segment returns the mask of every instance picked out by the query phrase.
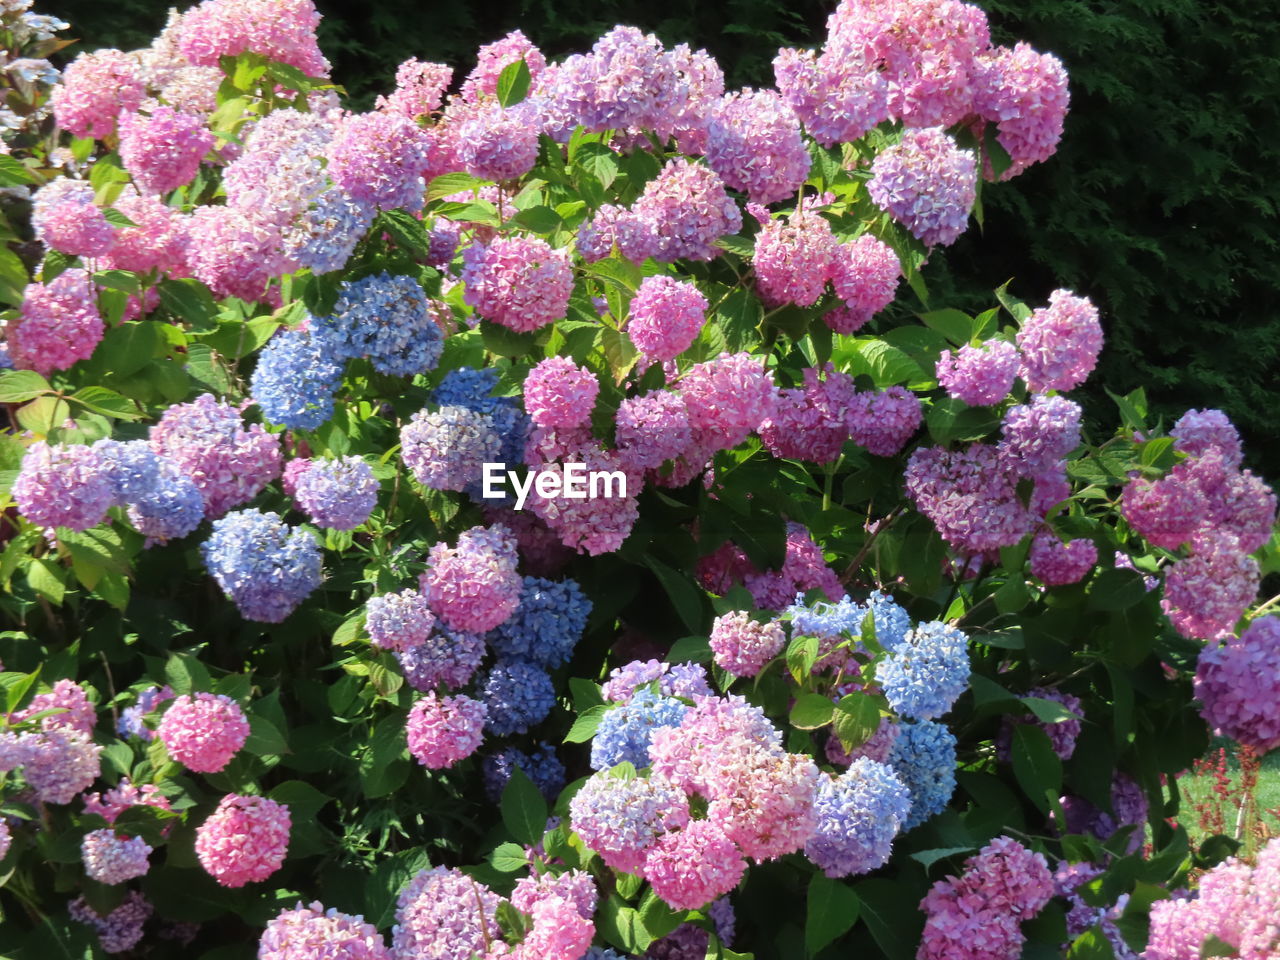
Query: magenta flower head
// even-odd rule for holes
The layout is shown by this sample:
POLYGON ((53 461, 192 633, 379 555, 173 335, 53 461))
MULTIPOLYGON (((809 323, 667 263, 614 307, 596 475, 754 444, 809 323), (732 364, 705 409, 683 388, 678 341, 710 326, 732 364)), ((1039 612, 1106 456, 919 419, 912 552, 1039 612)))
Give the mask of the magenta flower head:
POLYGON ((544 427, 573 428, 588 424, 599 390, 599 383, 594 374, 584 368, 577 366, 569 357, 550 357, 536 364, 524 381, 524 401, 526 410, 536 425, 544 427))
POLYGON ((266 879, 278 870, 284 860, 288 847, 292 818, 287 806, 262 796, 229 794, 223 797, 214 813, 196 831, 195 849, 200 864, 222 887, 235 888, 266 879))
POLYGON ((710 820, 691 821, 681 829, 663 835, 645 857, 644 874, 659 897, 672 908, 677 910, 698 909, 733 890, 745 872, 747 864, 739 851, 717 823, 710 820))
POLYGON ((31 222, 37 238, 48 247, 71 256, 100 257, 110 252, 116 243, 115 228, 107 221, 103 209, 96 205, 94 188, 90 182, 68 178, 59 178, 36 191, 32 198, 31 222))
POLYGON ((87 445, 51 445, 38 441, 29 447, 23 457, 21 468, 12 488, 12 493, 20 513, 33 523, 43 527, 63 527, 75 531, 83 531, 101 523, 115 499, 105 463, 95 448, 87 445))
POLYGON ((1202 715, 1218 735, 1229 737, 1264 754, 1280 745, 1280 617, 1268 616, 1256 620, 1238 636, 1208 645, 1201 651, 1195 679, 1196 698, 1202 703, 1202 715))
POLYGON ((977 347, 966 344, 955 352, 944 350, 938 360, 936 370, 939 382, 949 395, 962 401, 969 406, 986 406, 998 403, 1010 392, 1019 369, 1019 356, 1016 348, 1008 342, 993 339, 977 347))
POLYGON ((793 304, 804 307, 811 306, 821 298, 835 267, 835 257, 840 250, 828 220, 817 214, 794 215, 786 220, 772 219, 765 223, 756 238, 753 267, 761 297, 769 307, 793 304))
POLYGON ((1000 178, 1006 180, 1017 175, 1031 165, 1048 159, 1056 150, 1061 137, 1069 102, 1067 73, 1059 60, 1051 54, 1042 54, 1021 41, 1012 48, 996 47, 992 53, 978 57, 974 110, 985 119, 997 123, 997 139, 1010 156, 1011 164, 1000 178))
POLYGON ((495 523, 491 528, 474 527, 459 536, 456 547, 449 547, 445 542, 438 543, 429 551, 427 572, 422 575, 422 585, 434 614, 451 628, 476 633, 487 632, 509 619, 519 605, 523 582, 516 570, 517 558, 516 543, 504 526, 495 523))
POLYGON ((100 883, 114 885, 145 875, 149 869, 148 859, 153 848, 141 837, 127 837, 117 835, 114 829, 108 827, 90 832, 84 837, 81 847, 82 859, 87 875, 100 883))
POLYGON ((1049 306, 1035 309, 1017 335, 1017 344, 1023 355, 1021 374, 1032 392, 1040 393, 1052 390, 1067 391, 1084 382, 1096 364, 1104 340, 1097 309, 1088 298, 1079 297, 1066 290, 1058 289, 1051 294, 1049 306))
POLYGON ((217 67, 221 57, 253 52, 272 60, 293 66, 308 76, 324 78, 328 76, 330 65, 320 52, 316 35, 321 17, 312 0, 206 0, 186 12, 178 23, 176 40, 180 53, 192 64, 217 67))
POLYGON ((51 93, 52 110, 59 126, 77 137, 105 138, 114 131, 116 119, 122 110, 136 109, 147 95, 139 62, 121 51, 109 48, 79 54, 65 69, 60 83, 54 86, 51 93))
POLYGON ((710 643, 717 665, 736 676, 745 677, 755 676, 767 662, 777 655, 786 644, 786 637, 778 622, 760 623, 744 611, 737 611, 715 618, 710 637, 710 643))
POLYGON ((907 130, 899 143, 884 149, 872 163, 873 178, 868 184, 868 193, 873 202, 892 216, 927 246, 950 245, 965 231, 976 198, 977 168, 973 151, 960 149, 941 127, 907 130))
POLYGON ((691 346, 705 322, 708 301, 694 284, 663 275, 655 275, 643 279, 631 302, 627 333, 638 350, 648 359, 661 361, 672 360, 691 346))
POLYGON ((793 196, 807 178, 811 160, 800 129, 800 122, 791 108, 776 91, 744 89, 726 96, 709 117, 706 153, 707 162, 729 187, 745 192, 752 201, 765 204, 775 203, 793 196))
POLYGON ((228 697, 200 691, 192 695, 178 696, 166 710, 156 731, 171 757, 195 772, 214 773, 221 771, 238 751, 243 748, 250 732, 249 725, 239 705, 228 697))
POLYGON ((333 908, 326 910, 320 902, 314 902, 304 908, 300 902, 294 909, 283 911, 267 924, 258 945, 257 960, 317 960, 321 956, 328 960, 392 960, 392 955, 375 927, 360 916, 342 913, 333 908))
POLYGON ((410 711, 406 725, 407 738, 410 752, 427 769, 442 769, 450 767, 474 753, 482 742, 487 713, 485 704, 464 695, 439 697, 433 691, 416 702, 410 711))
POLYGON ((770 376, 756 357, 744 352, 735 354, 721 353, 717 358, 695 365, 680 382, 679 389, 688 410, 690 422, 694 429, 703 431, 725 448, 734 446, 743 440, 775 411, 777 400, 776 388, 770 376))
POLYGON ((12 365, 19 369, 31 369, 45 376, 56 370, 63 370, 91 356, 104 335, 104 324, 97 305, 96 290, 87 270, 72 267, 48 283, 32 283, 26 287, 18 316, 7 323, 5 333, 12 365))
POLYGON ((462 278, 465 288, 464 299, 480 317, 519 332, 536 330, 565 316, 573 287, 573 275, 565 252, 556 250, 537 237, 499 237, 487 245, 476 242, 464 250, 462 278))
POLYGON ((146 193, 164 194, 190 183, 198 171, 203 157, 215 146, 216 138, 205 126, 205 119, 200 115, 175 111, 172 107, 162 105, 153 108, 148 115, 138 112, 125 113, 119 120, 120 141, 119 150, 122 163, 140 189, 146 193))
POLYGON ((844 306, 828 312, 823 321, 837 333, 852 334, 868 322, 874 315, 892 302, 902 275, 901 265, 897 256, 887 244, 869 234, 863 234, 852 241, 837 248, 832 255, 832 283, 837 296, 844 302, 844 306))

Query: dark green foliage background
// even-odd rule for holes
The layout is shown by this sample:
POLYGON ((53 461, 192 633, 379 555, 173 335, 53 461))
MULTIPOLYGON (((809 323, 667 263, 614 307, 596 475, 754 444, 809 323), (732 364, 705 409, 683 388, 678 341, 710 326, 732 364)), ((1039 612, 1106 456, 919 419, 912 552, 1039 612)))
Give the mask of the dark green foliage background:
MULTIPOLYGON (((1104 422, 1112 416, 1103 386, 1118 394, 1145 387, 1156 410, 1173 417, 1186 407, 1222 406, 1244 431, 1252 465, 1273 480, 1280 475, 1280 431, 1274 425, 1280 381, 1280 26, 1269 4, 1244 0, 978 0, 989 13, 998 42, 1020 37, 1061 57, 1071 74, 1073 106, 1062 148, 1053 159, 999 189, 984 192, 986 237, 971 232, 930 264, 926 274, 939 302, 978 309, 1004 280, 1027 302, 1041 302, 1056 285, 1087 294, 1102 307, 1109 337, 1099 372, 1082 391, 1104 422)), ((452 63, 465 75, 477 47, 519 26, 552 57, 581 49, 616 22, 652 29, 668 43, 685 41, 716 53, 732 85, 771 83, 770 61, 780 44, 816 44, 834 0, 726 0, 716 3, 681 3, 674 0, 499 0, 449 4, 402 0, 370 0, 357 4, 318 0, 325 17, 321 45, 335 62, 335 79, 366 101, 389 87, 396 64, 411 56, 452 63)), ((45 0, 41 7, 70 20, 85 46, 144 46, 164 22, 167 0, 45 0)))

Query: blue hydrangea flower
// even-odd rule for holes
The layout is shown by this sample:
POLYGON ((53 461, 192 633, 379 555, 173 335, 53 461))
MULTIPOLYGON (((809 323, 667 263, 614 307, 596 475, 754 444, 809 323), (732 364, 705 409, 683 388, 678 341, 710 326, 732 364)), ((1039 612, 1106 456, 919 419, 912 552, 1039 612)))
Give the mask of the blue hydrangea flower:
POLYGON ((159 687, 154 685, 142 691, 138 696, 137 703, 121 710, 117 723, 117 733, 122 737, 134 736, 147 741, 154 739, 156 733, 144 724, 144 717, 156 709, 161 701, 173 695, 167 687, 163 690, 159 687))
POLYGON ((138 531, 148 537, 148 545, 152 542, 162 542, 187 536, 197 528, 205 517, 205 503, 200 491, 193 479, 183 473, 169 461, 161 458, 160 468, 150 489, 132 499, 128 511, 130 521, 138 531))
POLYGON ((438 621, 425 641, 396 652, 396 656, 407 681, 416 691, 429 692, 441 686, 460 688, 470 681, 486 652, 484 639, 479 635, 453 629, 438 621))
POLYGON ((492 632, 489 638, 490 644, 498 655, 506 659, 528 660, 550 669, 560 666, 568 661, 585 628, 592 605, 575 581, 570 579, 560 582, 525 576, 519 608, 511 618, 492 632))
POLYGON ((915 723, 905 722, 901 724, 890 754, 890 763, 910 792, 911 808, 903 829, 912 829, 944 810, 955 789, 956 739, 945 725, 926 720, 915 723))
POLYGON ((339 187, 331 187, 322 193, 292 228, 286 242, 286 252, 303 268, 309 268, 313 274, 319 275, 342 269, 350 259, 359 241, 369 231, 375 212, 374 206, 353 198, 339 187))
POLYGON ((333 315, 323 320, 317 327, 338 356, 348 358, 367 356, 377 371, 392 376, 412 376, 436 368, 443 350, 443 332, 433 316, 432 306, 420 284, 409 276, 394 276, 384 271, 352 282, 343 282, 333 315))
POLYGON ((531 427, 531 418, 514 404, 500 406, 490 414, 494 429, 500 439, 499 458, 502 463, 513 464, 523 463, 525 449, 531 427))
POLYGON ((935 621, 921 625, 907 634, 903 642, 895 646, 892 652, 877 664, 876 677, 891 707, 901 716, 923 720, 934 719, 948 712, 956 700, 967 688, 970 671, 966 634, 942 622, 935 621))
POLYGON ((902 643, 912 626, 909 614, 888 595, 874 591, 868 598, 867 607, 873 615, 877 642, 885 649, 891 651, 902 643))
POLYGON ((679 725, 690 707, 678 699, 660 696, 647 688, 636 692, 628 702, 612 708, 603 715, 592 742, 591 765, 594 770, 604 770, 622 762, 629 762, 639 769, 649 765, 649 747, 655 730, 662 727, 673 727, 679 725))
POLYGON ((622 956, 612 949, 607 947, 591 946, 583 957, 583 960, 626 960, 622 956))
POLYGON ((855 603, 846 594, 837 604, 821 601, 809 604, 804 601, 803 594, 797 594, 796 599, 784 612, 791 616, 793 636, 813 636, 826 639, 858 634, 861 623, 867 612, 865 608, 855 603))
POLYGON ((550 676, 541 668, 525 662, 499 662, 491 670, 480 687, 480 699, 485 703, 488 713, 487 728, 497 735, 523 733, 547 717, 555 703, 555 692, 550 676))
POLYGON ((379 485, 367 463, 359 457, 350 456, 342 458, 313 460, 297 477, 294 484, 294 498, 297 503, 317 525, 337 530, 350 530, 365 523, 376 504, 379 485))
POLYGON ((806 856, 832 878, 863 874, 878 868, 889 860, 894 839, 911 811, 911 796, 909 790, 891 767, 861 756, 838 779, 824 774, 815 796, 816 831, 805 847, 806 856))
POLYGON ((495 802, 500 798, 514 770, 518 768, 534 783, 548 800, 554 799, 565 786, 565 768, 550 744, 538 743, 532 753, 509 747, 485 757, 482 764, 482 774, 487 795, 495 802))
POLYGON ((290 528, 278 515, 254 509, 233 511, 214 521, 212 532, 200 549, 205 563, 217 583, 246 619, 269 623, 281 623, 322 581, 321 552, 314 538, 305 530, 290 528))
POLYGON ((434 413, 425 409, 414 414, 401 430, 401 457, 417 480, 431 489, 460 491, 470 488, 481 489, 484 463, 499 462, 501 455, 501 436, 494 430, 491 416, 460 406, 444 406, 434 413))
POLYGON ((341 361, 332 354, 324 340, 305 330, 285 330, 274 335, 261 352, 250 382, 250 393, 268 421, 291 429, 314 430, 329 420, 333 413, 333 396, 340 386, 343 370, 341 361))
POLYGON ((460 367, 445 374, 431 396, 438 406, 459 406, 484 414, 491 414, 501 406, 514 406, 514 398, 501 398, 492 396, 492 391, 496 388, 500 374, 499 369, 492 367, 477 368, 460 367))
POLYGON ((93 448, 99 457, 105 479, 111 487, 115 505, 119 506, 134 502, 150 493, 159 481, 162 459, 146 440, 121 441, 104 439, 96 442, 93 448))

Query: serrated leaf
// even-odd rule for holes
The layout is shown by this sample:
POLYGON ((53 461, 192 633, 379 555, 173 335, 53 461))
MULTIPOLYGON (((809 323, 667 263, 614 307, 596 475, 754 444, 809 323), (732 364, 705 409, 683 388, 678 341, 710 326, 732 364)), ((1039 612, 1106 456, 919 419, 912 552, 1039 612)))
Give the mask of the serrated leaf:
POLYGON ((0 403, 24 403, 50 391, 51 387, 44 377, 32 370, 7 370, 0 373, 0 403))
POLYGON ((496 93, 498 101, 504 108, 512 106, 524 100, 528 94, 532 81, 531 72, 525 59, 521 58, 507 65, 499 75, 496 86, 496 93))
POLYGON ((122 420, 134 420, 141 419, 143 415, 134 402, 116 392, 100 386, 89 385, 71 394, 70 399, 96 413, 122 420))
POLYGON ((467 191, 477 191, 484 187, 493 185, 492 181, 483 180, 461 172, 452 172, 433 178, 427 188, 426 199, 428 203, 448 196, 467 191))
POLYGON ((523 847, 514 843, 507 842, 498 846, 492 853, 489 859, 490 864, 497 870, 504 873, 512 873, 523 869, 528 866, 528 858, 523 847))
POLYGON ((1014 727, 1011 745, 1012 764, 1015 777, 1026 795, 1038 808, 1047 813, 1051 807, 1050 798, 1058 798, 1062 789, 1062 762, 1055 752, 1047 734, 1037 726, 1026 724, 1019 724, 1014 727))
POLYGON ((567 743, 573 743, 586 742, 593 737, 601 721, 611 707, 604 705, 597 705, 589 708, 577 717, 563 741, 567 743))
POLYGON ((942 848, 936 848, 913 853, 909 856, 922 865, 927 873, 930 867, 940 860, 971 852, 976 849, 973 845, 942 848))
POLYGON ((792 726, 804 730, 818 729, 832 722, 835 706, 831 699, 821 694, 813 693, 802 693, 797 698, 789 714, 789 720, 792 726))
POLYGON ((879 705, 874 698, 864 693, 851 693, 841 698, 836 704, 834 716, 833 730, 846 750, 852 750, 862 745, 874 735, 879 728, 881 722, 879 705))
POLYGON ((805 953, 811 958, 852 928, 859 915, 860 901, 856 893, 841 881, 831 879, 821 874, 815 874, 809 879, 805 928, 805 953))

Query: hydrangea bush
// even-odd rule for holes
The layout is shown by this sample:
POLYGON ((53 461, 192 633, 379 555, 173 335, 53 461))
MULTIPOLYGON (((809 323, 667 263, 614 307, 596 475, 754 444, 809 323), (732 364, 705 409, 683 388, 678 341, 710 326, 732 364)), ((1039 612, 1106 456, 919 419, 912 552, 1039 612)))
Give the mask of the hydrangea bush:
POLYGON ((1277 569, 1275 494, 1247 468, 1234 426, 1215 409, 1154 422, 1140 392, 1118 398, 1114 427, 1087 426, 1069 393, 1090 377, 1113 319, 1070 289, 1026 305, 1011 280, 976 317, 932 300, 919 268, 982 218, 982 193, 1053 155, 1068 105, 1067 74, 1052 54, 993 45, 983 11, 959 0, 842 0, 817 48, 778 51, 775 88, 730 90, 710 55, 618 25, 586 51, 552 63, 518 31, 481 49, 470 73, 410 59, 371 111, 353 112, 330 79, 311 0, 207 0, 172 17, 148 49, 81 51, 60 76, 45 60, 61 22, 5 5, 8 97, 0 172, 11 222, 0 278, 5 323, 0 393, 13 427, 0 437, 2 607, 14 628, 0 635, 0 951, 19 960, 102 955, 310 960, 834 958, 1277 957, 1277 845, 1259 852, 1179 827, 1178 779, 1217 732, 1263 752, 1280 744, 1280 621, 1256 600, 1262 575, 1277 569), (592 497, 544 481, 572 463, 606 480, 592 497))

